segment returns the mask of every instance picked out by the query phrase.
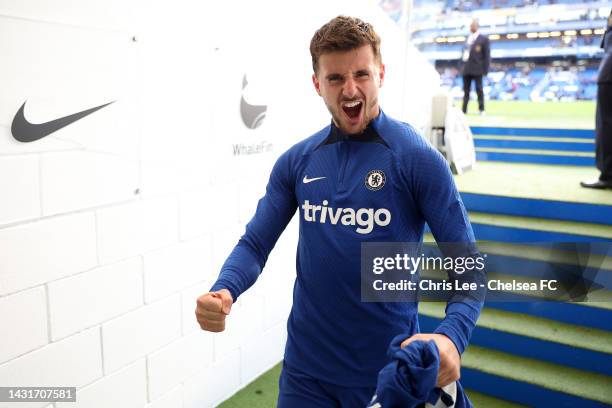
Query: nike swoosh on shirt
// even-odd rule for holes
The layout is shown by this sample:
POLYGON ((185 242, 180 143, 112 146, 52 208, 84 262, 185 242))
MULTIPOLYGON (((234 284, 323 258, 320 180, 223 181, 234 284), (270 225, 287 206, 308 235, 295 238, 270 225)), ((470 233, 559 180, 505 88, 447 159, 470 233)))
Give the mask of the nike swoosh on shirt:
POLYGON ((43 138, 54 132, 63 128, 81 119, 86 116, 115 102, 114 101, 73 114, 57 119, 43 123, 35 124, 29 122, 24 116, 25 101, 16 114, 12 122, 11 131, 15 139, 21 142, 32 142, 43 138))
POLYGON ((304 184, 306 184, 319 180, 327 178, 325 177, 320 177, 310 178, 310 179, 306 176, 304 176, 303 181, 304 184))

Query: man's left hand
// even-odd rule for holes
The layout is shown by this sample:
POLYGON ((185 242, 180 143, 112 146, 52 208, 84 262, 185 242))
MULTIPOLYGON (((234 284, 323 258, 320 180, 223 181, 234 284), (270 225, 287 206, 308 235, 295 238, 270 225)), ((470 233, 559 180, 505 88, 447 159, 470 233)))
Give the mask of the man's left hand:
POLYGON ((435 334, 419 333, 405 340, 401 344, 401 348, 408 346, 411 342, 416 340, 427 341, 433 340, 439 351, 440 363, 437 387, 443 387, 459 379, 460 377, 460 367, 461 363, 460 356, 456 347, 450 339, 444 335, 440 334, 435 334))

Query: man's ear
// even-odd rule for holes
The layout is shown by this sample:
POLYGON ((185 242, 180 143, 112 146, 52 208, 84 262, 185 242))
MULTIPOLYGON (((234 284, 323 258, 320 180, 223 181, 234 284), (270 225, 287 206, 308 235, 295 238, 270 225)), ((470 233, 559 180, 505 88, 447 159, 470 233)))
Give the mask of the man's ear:
POLYGON ((321 96, 320 87, 320 83, 315 72, 312 76, 312 81, 316 91, 317 92, 319 96, 321 96))
POLYGON ((380 65, 379 78, 379 88, 383 86, 385 74, 385 65, 381 63, 380 65))

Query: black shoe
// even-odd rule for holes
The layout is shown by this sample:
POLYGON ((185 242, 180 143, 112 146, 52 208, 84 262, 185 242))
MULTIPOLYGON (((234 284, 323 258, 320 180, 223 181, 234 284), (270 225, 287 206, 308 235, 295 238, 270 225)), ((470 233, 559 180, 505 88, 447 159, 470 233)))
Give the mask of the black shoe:
POLYGON ((595 179, 595 180, 584 182, 579 182, 581 186, 586 188, 601 189, 612 189, 612 181, 601 180, 599 179, 595 179))

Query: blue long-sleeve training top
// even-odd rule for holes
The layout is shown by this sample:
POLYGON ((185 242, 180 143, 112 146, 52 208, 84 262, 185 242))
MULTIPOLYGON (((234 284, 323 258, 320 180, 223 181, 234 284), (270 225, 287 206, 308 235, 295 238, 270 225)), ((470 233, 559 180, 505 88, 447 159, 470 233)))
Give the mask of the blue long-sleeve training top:
MULTIPOLYGON (((212 290, 228 289, 235 300, 255 282, 277 240, 297 209, 300 219, 293 304, 287 324, 288 334, 285 357, 287 367, 326 382, 349 387, 375 386, 378 372, 388 361, 385 354, 390 342, 399 333, 418 333, 417 302, 390 303, 361 301, 360 274, 361 242, 422 242, 426 221, 437 242, 475 242, 473 232, 446 160, 409 125, 386 116, 382 110, 361 135, 346 135, 332 124, 292 147, 281 155, 273 167, 265 195, 258 203, 256 212, 246 227, 246 231, 227 259, 212 290)), ((482 302, 451 298, 447 305, 446 316, 435 332, 449 336, 461 354, 465 349, 482 307, 482 302)))

